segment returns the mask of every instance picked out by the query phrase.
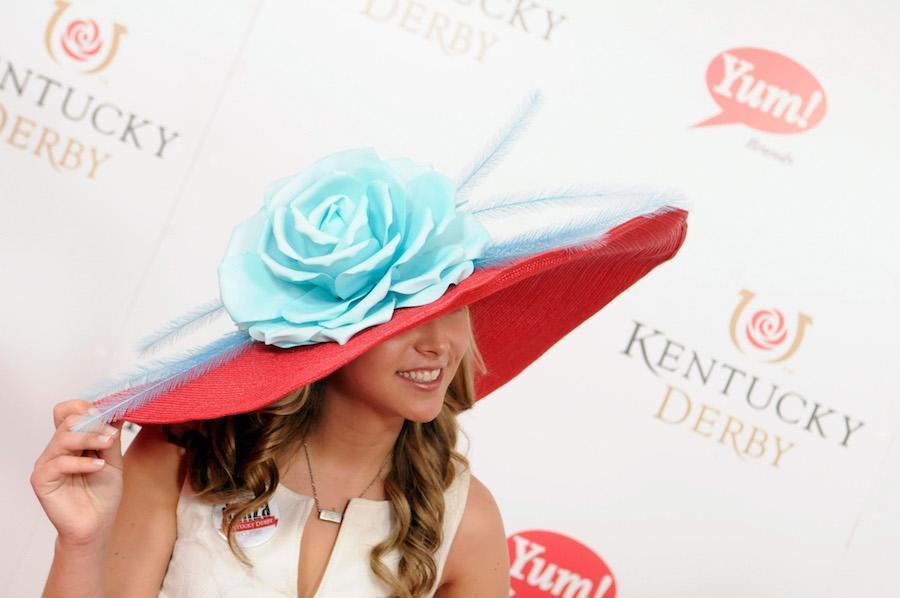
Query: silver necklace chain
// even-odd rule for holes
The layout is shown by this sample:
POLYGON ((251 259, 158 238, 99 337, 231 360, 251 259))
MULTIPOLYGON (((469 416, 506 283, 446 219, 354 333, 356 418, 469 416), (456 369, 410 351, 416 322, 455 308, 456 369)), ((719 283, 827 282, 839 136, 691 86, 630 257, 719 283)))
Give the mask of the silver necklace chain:
MULTIPOLYGON (((313 494, 313 496, 320 519, 336 523, 340 523, 342 518, 342 513, 335 511, 321 508, 312 469, 307 442, 303 441, 303 446, 308 468, 313 494)), ((389 460, 391 453, 388 453, 384 461, 374 477, 366 487, 358 496, 360 499, 365 494, 378 479, 389 460)))

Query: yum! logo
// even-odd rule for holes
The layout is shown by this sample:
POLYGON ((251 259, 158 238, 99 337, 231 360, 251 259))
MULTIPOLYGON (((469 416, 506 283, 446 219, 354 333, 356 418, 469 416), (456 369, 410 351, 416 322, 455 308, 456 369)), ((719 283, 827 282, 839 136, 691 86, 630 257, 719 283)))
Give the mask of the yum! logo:
POLYGON ((604 561, 588 547, 569 537, 551 531, 529 530, 514 534, 507 539, 511 565, 510 569, 511 595, 520 598, 539 598, 551 596, 561 596, 565 598, 616 598, 616 586, 612 573, 604 561))
POLYGON ((762 131, 787 134, 805 132, 821 121, 826 111, 826 103, 824 90, 815 77, 804 67, 788 57, 772 51, 758 48, 737 48, 720 53, 707 65, 706 82, 711 98, 722 108, 720 113, 693 126, 699 127, 740 122, 752 128, 762 131))
POLYGON ((753 355, 763 361, 774 363, 785 361, 795 354, 803 340, 806 327, 812 323, 812 318, 801 312, 797 313, 793 322, 788 322, 781 310, 771 307, 757 307, 753 305, 756 294, 745 289, 740 291, 740 299, 732 314, 729 329, 732 342, 741 352, 753 355))
POLYGON ((123 25, 113 22, 98 24, 96 20, 84 14, 79 14, 77 9, 71 10, 71 4, 62 0, 56 0, 56 9, 48 21, 45 31, 44 42, 46 51, 54 61, 87 74, 95 74, 108 67, 117 53, 121 37, 128 32, 123 25))

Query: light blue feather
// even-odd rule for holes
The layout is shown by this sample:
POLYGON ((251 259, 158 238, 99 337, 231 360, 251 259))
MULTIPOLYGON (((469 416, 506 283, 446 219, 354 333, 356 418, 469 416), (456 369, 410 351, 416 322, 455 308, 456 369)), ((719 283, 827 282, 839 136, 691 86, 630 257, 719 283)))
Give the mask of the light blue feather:
POLYGON ((593 185, 577 185, 554 191, 543 191, 531 194, 511 195, 487 201, 471 212, 488 230, 492 239, 482 256, 474 261, 475 267, 480 269, 506 265, 519 259, 553 249, 562 248, 574 249, 603 243, 605 234, 613 228, 635 217, 648 216, 686 206, 686 200, 680 192, 675 190, 659 190, 593 185))
POLYGON ((84 414, 71 429, 80 432, 94 431, 106 423, 118 420, 159 396, 199 377, 230 361, 242 353, 255 342, 246 331, 239 330, 227 334, 213 342, 185 353, 180 356, 161 359, 149 365, 138 366, 136 371, 96 385, 85 391, 81 398, 90 402, 97 401, 94 405, 100 412, 93 415, 84 414))
POLYGON ((224 312, 224 307, 220 299, 216 298, 195 308, 179 317, 171 320, 155 332, 140 340, 137 345, 139 356, 143 356, 162 347, 166 344, 170 344, 185 334, 213 321, 224 312))
POLYGON ((536 89, 530 92, 527 98, 522 102, 506 125, 490 140, 482 154, 472 161, 463 171, 456 181, 457 191, 458 209, 469 200, 464 197, 473 190, 483 178, 489 174, 509 152, 513 144, 524 131, 533 118, 537 108, 541 105, 542 92, 536 89))

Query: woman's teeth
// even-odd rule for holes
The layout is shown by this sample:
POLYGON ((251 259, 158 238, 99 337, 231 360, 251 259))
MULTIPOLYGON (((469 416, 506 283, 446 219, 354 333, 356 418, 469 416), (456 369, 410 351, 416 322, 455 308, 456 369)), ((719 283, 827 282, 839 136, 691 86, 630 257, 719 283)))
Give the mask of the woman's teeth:
POLYGON ((440 369, 436 369, 429 371, 402 372, 396 372, 401 376, 417 382, 431 382, 437 379, 440 373, 440 369))

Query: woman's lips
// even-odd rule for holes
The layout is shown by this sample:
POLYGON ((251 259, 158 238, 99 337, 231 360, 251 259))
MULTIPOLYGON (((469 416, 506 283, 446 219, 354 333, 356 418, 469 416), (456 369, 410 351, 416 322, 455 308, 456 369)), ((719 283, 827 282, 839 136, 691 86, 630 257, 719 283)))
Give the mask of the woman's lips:
POLYGON ((445 368, 441 368, 438 376, 434 381, 425 383, 422 382, 418 382, 402 376, 398 372, 396 375, 401 379, 410 384, 417 389, 425 391, 434 391, 439 387, 442 381, 445 368))

